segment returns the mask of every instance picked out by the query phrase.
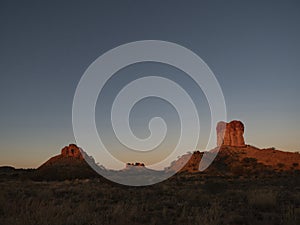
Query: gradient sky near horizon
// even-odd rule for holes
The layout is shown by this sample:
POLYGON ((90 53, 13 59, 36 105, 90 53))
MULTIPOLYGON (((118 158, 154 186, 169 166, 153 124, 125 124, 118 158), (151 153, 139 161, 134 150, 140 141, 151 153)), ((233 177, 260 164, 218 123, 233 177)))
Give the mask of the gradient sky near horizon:
MULTIPOLYGON (((243 121, 246 127, 245 138, 247 143, 260 147, 273 147, 288 151, 300 151, 300 103, 299 99, 300 93, 300 1, 294 1, 75 1, 0 1, 0 105, 0 165, 11 165, 17 167, 37 167, 51 156, 57 154, 61 148, 75 141, 72 128, 72 102, 76 87, 81 77, 89 65, 98 57, 110 49, 129 42, 141 40, 163 40, 173 42, 191 49, 205 61, 214 73, 222 88, 226 103, 228 120, 237 119, 243 121)), ((156 65, 147 64, 128 68, 121 72, 126 73, 130 78, 124 80, 112 79, 115 83, 107 87, 106 98, 97 105, 97 125, 105 127, 105 121, 101 120, 101 105, 111 98, 109 90, 117 87, 131 79, 134 73, 156 73, 163 71, 171 76, 184 87, 191 90, 193 97, 199 96, 198 110, 202 110, 204 129, 209 128, 207 105, 202 92, 196 92, 191 82, 174 69, 156 65)), ((149 116, 159 114, 172 117, 168 120, 175 131, 177 115, 172 113, 172 107, 155 98, 151 102, 144 102, 148 107, 138 106, 132 111, 137 119, 132 123, 142 137, 147 135, 147 130, 143 129, 149 116)), ((205 148, 205 140, 199 147, 205 148)), ((208 134, 202 135, 204 140, 208 134)), ((173 138, 178 134, 174 131, 173 138)))

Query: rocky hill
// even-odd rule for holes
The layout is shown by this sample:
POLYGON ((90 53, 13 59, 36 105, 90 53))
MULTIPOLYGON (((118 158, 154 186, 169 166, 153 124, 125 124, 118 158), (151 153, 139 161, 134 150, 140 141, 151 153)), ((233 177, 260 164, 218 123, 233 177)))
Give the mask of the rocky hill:
POLYGON ((78 147, 74 144, 69 144, 71 145, 65 147, 61 150, 61 154, 55 156, 51 158, 43 164, 34 172, 33 179, 38 180, 60 180, 80 178, 90 178, 99 176, 90 166, 85 160, 90 160, 91 163, 94 163, 92 158, 91 158, 78 147))
MULTIPOLYGON (((238 121, 233 121, 229 123, 220 122, 217 127, 217 144, 219 148, 219 153, 209 168, 202 173, 209 174, 222 174, 245 175, 278 172, 294 172, 300 170, 300 154, 296 153, 280 151, 273 148, 260 149, 250 145, 246 145, 243 137, 244 131, 244 126, 242 122, 238 121)), ((198 168, 204 152, 196 151, 192 153, 187 153, 171 164, 170 167, 166 168, 166 171, 178 170, 187 160, 190 157, 188 161, 178 173, 194 173, 199 172, 198 168)), ((214 148, 211 152, 216 151, 214 148)))

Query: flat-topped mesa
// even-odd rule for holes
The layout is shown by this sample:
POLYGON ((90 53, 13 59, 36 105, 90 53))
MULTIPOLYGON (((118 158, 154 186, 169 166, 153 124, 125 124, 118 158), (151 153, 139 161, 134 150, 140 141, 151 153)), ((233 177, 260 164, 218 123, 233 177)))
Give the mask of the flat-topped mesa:
POLYGON ((84 158, 79 147, 78 147, 74 144, 70 144, 69 146, 65 146, 61 151, 61 156, 66 157, 73 157, 78 159, 82 159, 83 160, 84 158))
POLYGON ((244 136, 243 138, 244 130, 244 124, 240 121, 235 120, 228 123, 222 121, 217 124, 217 146, 225 145, 227 146, 244 147, 245 145, 244 136))

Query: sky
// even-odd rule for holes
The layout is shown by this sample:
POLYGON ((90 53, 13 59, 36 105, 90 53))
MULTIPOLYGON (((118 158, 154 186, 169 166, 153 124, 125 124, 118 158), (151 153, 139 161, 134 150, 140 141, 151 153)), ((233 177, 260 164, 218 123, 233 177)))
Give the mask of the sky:
MULTIPOLYGON (((300 151, 300 118, 299 84, 300 58, 300 3, 295 1, 130 1, 0 1, 0 10, 0 165, 9 165, 19 168, 34 168, 45 162, 48 158, 59 153, 64 146, 75 142, 72 126, 72 106, 75 90, 82 76, 91 63, 104 53, 120 45, 130 42, 142 40, 162 40, 176 43, 190 49, 202 58, 214 73, 222 89, 225 98, 228 121, 235 119, 241 120, 245 125, 245 141, 260 148, 273 147, 287 151, 300 151)), ((96 108, 96 118, 97 128, 107 146, 121 151, 122 147, 115 138, 107 119, 110 104, 117 92, 126 84, 142 74, 163 74, 167 78, 179 83, 193 98, 200 115, 201 129, 203 133, 200 138, 198 149, 204 149, 209 135, 210 123, 209 109, 204 95, 183 72, 169 66, 156 63, 143 63, 124 68, 112 77, 99 96, 96 108), (120 79, 117 74, 123 74, 120 79)), ((178 116, 171 105, 161 99, 153 98, 143 100, 133 108, 130 122, 133 130, 139 137, 144 138, 150 133, 146 126, 153 116, 162 116, 168 125, 169 139, 162 147, 166 152, 173 146, 178 135, 178 116)), ((131 160, 124 155, 122 160, 131 160)))

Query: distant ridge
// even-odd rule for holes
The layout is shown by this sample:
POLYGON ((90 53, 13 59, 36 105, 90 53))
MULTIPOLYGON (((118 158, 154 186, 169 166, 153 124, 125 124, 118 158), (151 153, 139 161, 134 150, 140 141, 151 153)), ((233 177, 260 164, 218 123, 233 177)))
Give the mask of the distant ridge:
MULTIPOLYGON (((274 172, 291 172, 300 171, 300 154, 296 153, 285 152, 271 148, 261 149, 248 145, 244 147, 221 146, 218 155, 210 166, 202 173, 208 174, 231 175, 259 175, 263 173, 274 172)), ((199 164, 203 156, 203 152, 195 151, 196 152, 185 154, 177 160, 171 163, 170 167, 166 168, 166 171, 175 171, 182 166, 182 162, 186 162, 186 159, 190 157, 188 161, 178 173, 195 173, 199 172, 199 164)))
MULTIPOLYGON (((281 151, 274 148, 258 149, 260 148, 245 144, 244 135, 245 125, 240 121, 234 120, 229 123, 223 122, 218 123, 217 128, 217 148, 213 149, 208 152, 215 152, 219 147, 219 152, 211 165, 203 172, 199 172, 199 164, 203 156, 204 152, 196 151, 192 153, 188 153, 173 162, 162 171, 157 171, 149 169, 142 163, 126 163, 124 169, 118 171, 112 170, 107 170, 103 167, 98 166, 91 157, 88 156, 84 151, 74 144, 70 144, 62 149, 60 154, 51 158, 35 170, 32 177, 35 180, 55 180, 78 179, 101 177, 98 173, 94 171, 90 165, 94 165, 93 167, 98 169, 110 176, 118 177, 119 176, 128 176, 153 175, 159 174, 163 175, 178 171, 178 174, 187 173, 209 175, 222 175, 231 176, 240 175, 242 176, 255 175, 255 176, 286 172, 291 173, 296 172, 300 172, 300 154, 281 151)), ((13 168, 5 168, 10 171, 13 168)))

